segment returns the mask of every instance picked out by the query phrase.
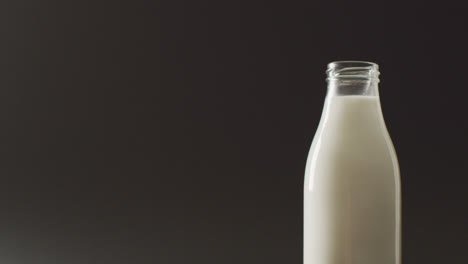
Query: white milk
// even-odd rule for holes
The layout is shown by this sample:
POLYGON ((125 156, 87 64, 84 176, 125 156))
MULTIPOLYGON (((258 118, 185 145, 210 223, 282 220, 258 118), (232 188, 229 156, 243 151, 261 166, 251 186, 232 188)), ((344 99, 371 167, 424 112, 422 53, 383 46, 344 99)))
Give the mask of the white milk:
POLYGON ((304 264, 400 264, 400 187, 399 172, 395 152, 383 120, 378 96, 330 96, 326 101, 322 118, 311 147, 306 168, 304 196, 304 264))

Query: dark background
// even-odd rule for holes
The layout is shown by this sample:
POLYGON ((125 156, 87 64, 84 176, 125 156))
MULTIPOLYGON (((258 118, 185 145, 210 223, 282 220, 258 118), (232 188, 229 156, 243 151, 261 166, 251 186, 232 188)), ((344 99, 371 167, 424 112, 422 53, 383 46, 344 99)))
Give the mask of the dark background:
POLYGON ((303 174, 308 150, 321 114, 326 88, 324 71, 327 63, 336 60, 365 60, 377 62, 381 69, 381 99, 385 118, 399 157, 403 188, 403 263, 467 263, 467 225, 467 92, 467 8, 445 1, 432 5, 427 2, 353 1, 125 1, 37 1, 17 0, 0 3, 0 262, 6 264, 35 263, 157 263, 166 264, 199 263, 207 264, 232 263, 302 263, 302 204, 303 174))

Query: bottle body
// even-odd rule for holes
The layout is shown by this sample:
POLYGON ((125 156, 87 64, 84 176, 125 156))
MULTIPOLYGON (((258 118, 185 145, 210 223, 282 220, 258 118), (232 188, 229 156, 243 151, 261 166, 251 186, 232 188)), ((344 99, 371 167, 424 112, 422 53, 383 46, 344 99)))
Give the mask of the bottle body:
POLYGON ((400 264, 400 179, 397 158, 383 119, 376 83, 369 82, 366 93, 358 93, 338 94, 332 91, 328 91, 321 120, 310 150, 306 167, 304 193, 304 264, 400 264))

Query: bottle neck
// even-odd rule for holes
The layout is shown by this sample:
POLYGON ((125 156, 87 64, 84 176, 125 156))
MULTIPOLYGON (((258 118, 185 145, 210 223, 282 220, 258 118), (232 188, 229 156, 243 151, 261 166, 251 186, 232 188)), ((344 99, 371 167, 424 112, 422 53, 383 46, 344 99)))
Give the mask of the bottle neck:
POLYGON ((334 62, 329 64, 328 72, 328 89, 323 112, 320 124, 321 129, 327 128, 335 133, 341 133, 357 135, 366 134, 378 134, 382 132, 381 129, 385 126, 380 105, 378 86, 378 68, 377 64, 365 62, 348 61, 344 62, 334 62))
POLYGON ((333 62, 328 65, 327 73, 328 89, 327 96, 378 96, 378 86, 379 78, 378 80, 379 73, 377 64, 371 62, 355 61, 336 61, 338 62, 333 62))
POLYGON ((328 84, 327 97, 336 96, 374 96, 379 97, 378 88, 378 80, 374 79, 356 79, 338 78, 336 79, 329 79, 328 84))

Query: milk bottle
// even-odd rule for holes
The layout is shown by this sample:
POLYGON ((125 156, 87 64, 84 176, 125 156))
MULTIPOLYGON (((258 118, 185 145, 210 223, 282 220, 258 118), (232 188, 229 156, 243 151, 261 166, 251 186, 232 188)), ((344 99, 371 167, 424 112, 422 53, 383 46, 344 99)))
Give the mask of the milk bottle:
POLYGON ((385 125, 381 109, 378 90, 378 65, 370 62, 348 61, 341 61, 328 64, 328 89, 321 119, 310 150, 306 167, 304 193, 304 264, 400 264, 400 178, 396 154, 385 125))

